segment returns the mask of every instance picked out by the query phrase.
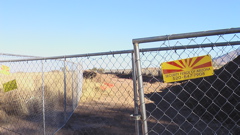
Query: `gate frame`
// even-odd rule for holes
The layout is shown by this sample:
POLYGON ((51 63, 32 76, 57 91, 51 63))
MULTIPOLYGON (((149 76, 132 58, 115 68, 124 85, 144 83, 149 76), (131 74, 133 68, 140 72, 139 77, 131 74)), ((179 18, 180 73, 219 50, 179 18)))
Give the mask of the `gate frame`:
MULTIPOLYGON (((136 87, 138 92, 139 92, 139 96, 140 104, 139 103, 140 108, 140 112, 142 127, 142 134, 147 135, 148 135, 148 129, 146 117, 146 110, 144 96, 143 82, 141 66, 140 53, 139 44, 141 43, 145 43, 170 40, 178 39, 191 38, 196 37, 211 36, 216 35, 227 34, 240 33, 240 27, 236 27, 238 28, 221 29, 217 30, 213 30, 196 32, 185 33, 168 35, 151 37, 142 38, 132 39, 134 50, 133 65, 134 63, 133 69, 134 72, 135 70, 134 68, 136 68, 136 75, 132 77, 137 79, 137 82, 133 82, 136 87)), ((168 47, 152 48, 148 50, 150 51, 158 51, 169 50, 186 49, 201 48, 210 47, 225 46, 240 45, 240 41, 237 41, 233 42, 227 42, 215 43, 196 45, 188 45, 178 46, 168 47)), ((138 126, 137 124, 134 126, 138 126)))

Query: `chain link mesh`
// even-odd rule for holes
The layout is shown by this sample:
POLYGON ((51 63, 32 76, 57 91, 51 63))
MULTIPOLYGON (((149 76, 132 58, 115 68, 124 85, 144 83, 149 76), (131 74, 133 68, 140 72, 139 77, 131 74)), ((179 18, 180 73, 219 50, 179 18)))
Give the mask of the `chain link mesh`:
POLYGON ((240 45, 231 45, 231 42, 240 41, 240 34, 224 34, 222 35, 208 36, 174 40, 161 41, 153 44, 159 46, 159 50, 156 51, 140 53, 145 100, 148 128, 148 134, 154 135, 167 134, 189 134, 193 135, 202 134, 240 134, 240 129, 239 125, 240 121, 240 117, 239 113, 240 109, 239 103, 240 89, 239 85, 240 83, 240 67, 240 45), (161 63, 171 61, 193 57, 201 56, 204 55, 211 55, 215 74, 213 76, 170 83, 164 83, 161 72, 161 63), (215 46, 215 44, 225 42, 230 43, 223 46, 215 46), (199 47, 191 49, 186 47, 191 45, 199 45, 199 47), (174 49, 177 46, 186 46, 185 49, 174 49), (205 44, 211 44, 211 47, 200 47, 205 44), (166 50, 161 50, 161 48, 167 48, 172 48, 173 49, 166 50))
MULTIPOLYGON (((121 53, 117 52, 96 54, 88 54, 68 57, 50 58, 37 58, 34 60, 25 57, 18 58, 11 56, 1 55, 0 66, 4 65, 10 68, 10 75, 0 73, 0 81, 2 85, 0 88, 0 133, 12 135, 17 134, 84 134, 135 134, 137 129, 141 130, 141 128, 136 128, 138 119, 135 116, 135 122, 128 117, 134 112, 134 99, 132 71, 132 51, 122 51, 121 53), (12 88, 6 88, 6 85, 11 85, 12 88)), ((231 45, 232 42, 239 41, 239 34, 225 34, 205 37, 199 37, 177 40, 168 40, 154 43, 158 47, 150 51, 142 49, 140 55, 147 117, 148 129, 148 134, 154 135, 165 134, 239 134, 239 108, 239 55, 240 45, 231 45), (213 58, 213 65, 215 69, 215 75, 208 77, 201 78, 171 83, 165 83, 163 82, 160 64, 164 62, 193 57, 200 56, 208 54, 213 58), (215 46, 216 43, 229 42, 229 44, 222 46, 215 46), (199 48, 187 48, 192 45, 199 45, 199 48), (178 46, 187 47, 184 49, 174 49, 178 46), (200 47, 206 44, 211 44, 211 47, 200 47)))
POLYGON ((82 78, 77 74, 80 74, 82 69, 80 69, 78 64, 61 60, 37 60, 33 61, 27 61, 5 62, 1 62, 1 64, 10 68, 10 74, 0 74, 0 81, 2 85, 0 95, 0 109, 1 127, 6 130, 1 132, 1 134, 52 134, 65 123, 73 112, 76 107, 80 97, 81 92, 82 78), (64 63, 69 66, 70 70, 64 67, 64 63), (16 84, 10 83, 12 80, 16 80, 16 84), (5 88, 3 84, 7 84, 5 88), (14 86, 16 88, 10 88, 14 86))
POLYGON ((116 133, 123 134, 127 133, 134 134, 134 121, 130 120, 130 115, 133 111, 133 83, 131 77, 132 58, 132 53, 115 54, 114 53, 107 55, 102 54, 100 56, 88 54, 84 56, 78 56, 69 58, 55 59, 55 58, 39 60, 27 60, 5 61, 0 63, 10 68, 10 75, 0 74, 1 80, 1 85, 15 79, 17 83, 17 88, 4 93, 4 87, 1 87, 0 97, 0 134, 7 134, 71 134, 70 129, 73 134, 114 134, 116 133), (72 117, 69 121, 70 115, 72 117), (63 125, 64 127, 60 129, 63 125))
POLYGON ((79 105, 80 109, 78 110, 78 114, 80 114, 80 120, 78 124, 78 129, 75 130, 75 133, 82 134, 117 134, 115 133, 123 134, 127 133, 132 134, 134 133, 134 122, 129 119, 129 117, 133 110, 133 92, 132 87, 131 72, 129 72, 131 67, 131 54, 113 54, 115 55, 97 56, 93 57, 93 56, 81 58, 79 59, 84 67, 85 71, 84 73, 83 92, 79 105))

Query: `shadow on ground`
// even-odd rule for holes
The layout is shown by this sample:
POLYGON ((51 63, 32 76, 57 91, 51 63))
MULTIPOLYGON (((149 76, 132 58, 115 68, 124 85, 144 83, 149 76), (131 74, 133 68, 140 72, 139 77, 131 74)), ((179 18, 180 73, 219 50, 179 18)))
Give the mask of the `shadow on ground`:
POLYGON ((89 103, 80 104, 79 106, 72 116, 68 122, 60 131, 55 134, 58 135, 117 135, 115 134, 124 135, 133 135, 135 131, 134 121, 130 119, 130 114, 132 113, 132 109, 130 108, 126 108, 115 106, 116 107, 112 106, 109 109, 109 104, 107 104, 99 102, 87 102, 89 103))
POLYGON ((149 121, 154 122, 149 124, 149 128, 150 134, 156 132, 163 134, 194 134, 192 135, 201 134, 240 134, 240 130, 239 126, 240 122, 240 113, 239 115, 240 107, 240 98, 239 100, 240 92, 240 67, 239 69, 240 61, 240 55, 238 57, 224 66, 220 70, 215 71, 215 75, 208 77, 191 80, 183 82, 179 85, 173 86, 165 89, 161 92, 155 92, 144 95, 154 103, 146 104, 147 114, 149 117, 149 121))

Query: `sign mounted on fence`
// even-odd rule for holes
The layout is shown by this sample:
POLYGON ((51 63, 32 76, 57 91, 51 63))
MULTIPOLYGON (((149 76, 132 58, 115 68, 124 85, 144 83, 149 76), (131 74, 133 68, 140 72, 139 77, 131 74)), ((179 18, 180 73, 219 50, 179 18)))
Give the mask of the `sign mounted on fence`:
POLYGON ((214 73, 212 64, 212 60, 210 55, 205 55, 203 56, 195 57, 184 59, 173 61, 165 62, 161 64, 161 66, 163 77, 164 82, 173 82, 186 80, 204 77, 213 75, 214 73))
POLYGON ((0 68, 0 73, 7 75, 11 74, 10 73, 9 70, 10 72, 10 68, 8 66, 2 65, 0 68))
POLYGON ((5 92, 7 92, 12 90, 17 89, 17 83, 15 79, 13 80, 3 84, 4 93, 5 92))

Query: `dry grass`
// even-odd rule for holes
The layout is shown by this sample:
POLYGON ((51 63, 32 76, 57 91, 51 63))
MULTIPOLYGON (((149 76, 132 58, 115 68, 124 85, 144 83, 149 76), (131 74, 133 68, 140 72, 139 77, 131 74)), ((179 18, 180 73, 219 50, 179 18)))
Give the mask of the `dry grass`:
MULTIPOLYGON (((14 90, 7 92, 3 92, 3 86, 0 86, 0 121, 2 122, 7 119, 13 116, 22 117, 33 115, 41 114, 42 108, 42 98, 43 100, 42 91, 42 73, 13 73, 9 75, 0 75, 0 83, 2 84, 12 80, 16 78, 18 88, 14 90)), ((48 72, 44 74, 44 79, 45 101, 45 105, 48 110, 57 110, 60 104, 62 106, 64 98, 64 74, 61 72, 48 72)), ((75 84, 75 80, 77 76, 71 72, 68 72, 66 75, 67 87, 66 85, 67 95, 67 99, 72 97, 72 89, 74 89, 75 84)))
MULTIPOLYGON (((15 117, 24 117, 32 115, 40 115, 42 112, 42 73, 13 73, 10 75, 6 75, 0 74, 0 80, 1 84, 5 83, 14 79, 16 79, 18 88, 14 90, 7 92, 3 92, 3 86, 0 86, 0 122, 4 122, 4 120, 9 119, 14 116, 15 117)), ((58 72, 48 72, 44 74, 44 79, 45 101, 45 105, 47 110, 57 110, 60 106, 63 107, 64 97, 64 75, 62 72, 58 72)), ((107 89, 102 89, 102 87, 106 81, 110 81, 111 80, 106 80, 98 75, 92 79, 84 79, 82 89, 81 102, 84 102, 98 100, 100 97, 112 95, 113 93, 107 89)), ((67 101, 69 98, 69 102, 71 102, 72 94, 72 90, 76 89, 77 77, 76 73, 68 72, 66 75, 66 79, 67 83, 66 87, 67 91, 67 101)))
POLYGON ((104 80, 101 76, 100 78, 98 74, 95 78, 91 79, 84 79, 82 91, 82 95, 80 101, 83 102, 94 100, 98 100, 100 97, 104 96, 108 96, 113 94, 112 91, 107 90, 109 89, 107 85, 106 87, 104 83, 106 80, 104 80))
MULTIPOLYGON (((7 92, 3 92, 3 86, 0 86, 0 119, 2 122, 6 119, 13 116, 22 117, 33 115, 41 114, 42 108, 42 83, 43 85, 42 78, 42 73, 14 73, 10 75, 6 75, 0 74, 0 80, 1 84, 8 82, 12 80, 16 79, 18 88, 14 90, 7 92)), ((57 110, 57 108, 63 104, 64 100, 64 74, 61 72, 54 71, 56 72, 48 72, 44 74, 44 79, 45 101, 47 109, 57 110)), ((103 83, 107 80, 101 77, 97 76, 91 79, 84 79, 82 89, 81 102, 86 102, 92 100, 98 100, 102 96, 106 95, 107 96, 111 95, 111 92, 106 89, 102 89, 103 83)), ((66 75, 66 81, 67 99, 71 99, 72 93, 71 95, 73 89, 76 89, 77 77, 76 73, 68 72, 66 75)))
POLYGON ((81 101, 85 102, 91 100, 95 100, 93 99, 98 98, 99 94, 98 94, 100 91, 100 86, 101 84, 97 82, 93 83, 94 82, 90 79, 86 79, 85 81, 84 79, 83 88, 83 92, 81 97, 81 101))

